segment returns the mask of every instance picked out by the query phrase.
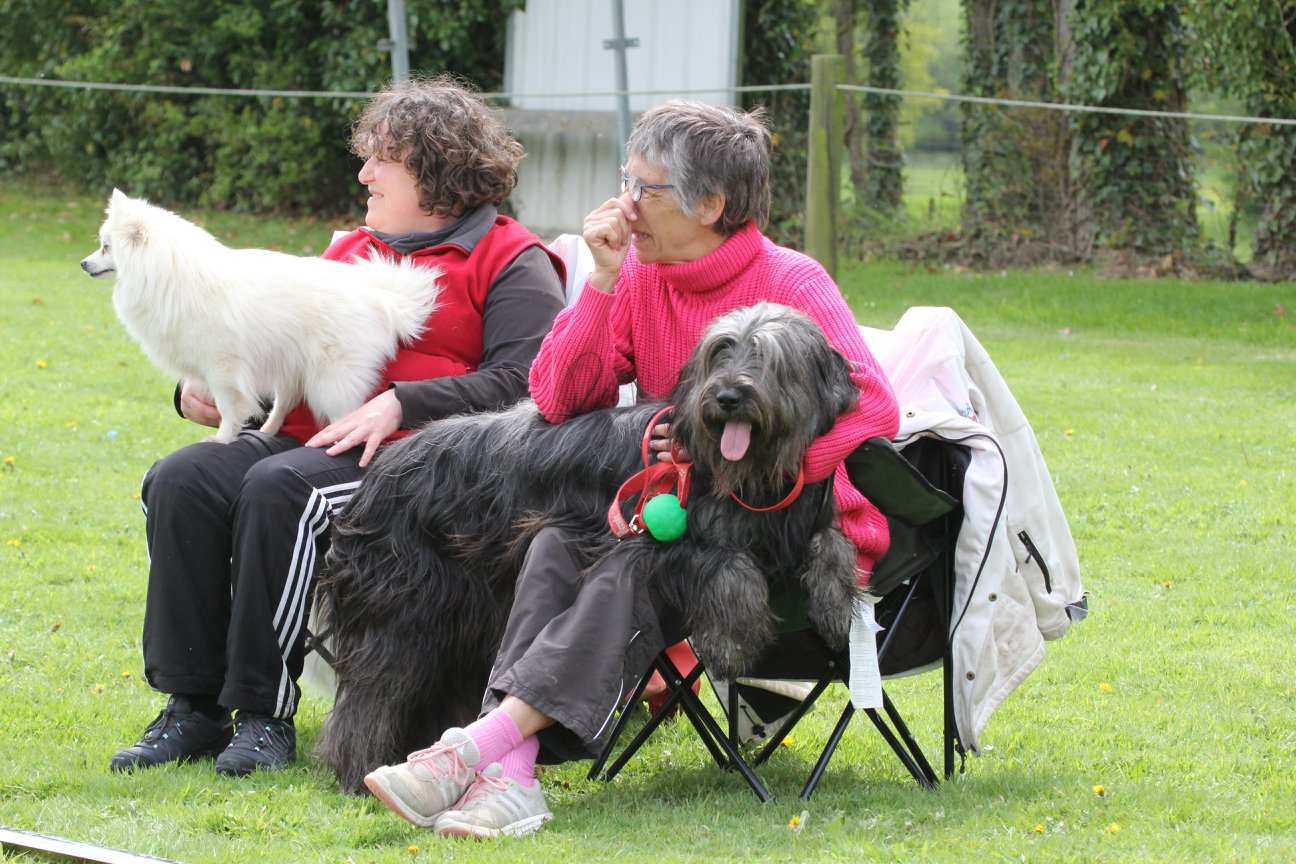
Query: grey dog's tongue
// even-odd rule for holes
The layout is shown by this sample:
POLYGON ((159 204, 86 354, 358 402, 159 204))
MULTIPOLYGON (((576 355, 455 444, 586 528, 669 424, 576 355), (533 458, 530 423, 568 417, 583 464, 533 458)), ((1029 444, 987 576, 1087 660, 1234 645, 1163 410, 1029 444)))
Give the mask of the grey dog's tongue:
POLYGON ((749 422, 738 420, 728 420, 725 425, 720 444, 721 454, 727 461, 738 461, 743 458, 749 447, 751 427, 749 422))

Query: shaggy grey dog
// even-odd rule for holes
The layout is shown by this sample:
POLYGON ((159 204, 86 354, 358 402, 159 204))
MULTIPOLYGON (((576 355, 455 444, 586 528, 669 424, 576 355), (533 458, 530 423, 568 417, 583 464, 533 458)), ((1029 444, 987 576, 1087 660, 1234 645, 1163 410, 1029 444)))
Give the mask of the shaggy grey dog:
POLYGON ((688 613, 694 647, 713 673, 729 678, 743 672, 769 643, 776 622, 767 602, 773 590, 799 583, 805 587, 807 615, 828 640, 844 645, 857 586, 855 549, 832 523, 831 482, 809 484, 787 507, 757 513, 788 495, 808 449, 858 397, 845 358, 832 349, 813 320, 784 306, 763 303, 729 313, 712 323, 686 365, 673 397, 672 432, 694 463, 685 536, 663 543, 646 534, 615 539, 606 516, 620 484, 644 467, 640 449, 647 425, 666 402, 594 411, 555 425, 545 421, 530 402, 501 412, 444 419, 385 449, 335 523, 332 545, 316 596, 320 618, 333 629, 337 700, 326 720, 318 748, 346 791, 363 792, 363 775, 435 740, 444 729, 475 719, 511 602, 514 583, 529 541, 544 525, 563 524, 585 538, 580 559, 591 564, 614 546, 642 578, 657 579, 669 598, 688 613))

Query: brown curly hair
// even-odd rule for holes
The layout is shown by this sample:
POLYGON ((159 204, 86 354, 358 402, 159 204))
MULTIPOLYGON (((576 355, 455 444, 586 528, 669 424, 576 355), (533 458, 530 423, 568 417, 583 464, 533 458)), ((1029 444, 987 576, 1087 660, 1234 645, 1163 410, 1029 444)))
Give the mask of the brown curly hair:
POLYGON ((355 154, 366 159, 371 156, 402 163, 418 184, 420 204, 426 212, 439 216, 456 216, 487 203, 499 205, 509 196, 517 182, 517 167, 524 155, 523 148, 498 117, 468 86, 448 75, 426 78, 414 78, 389 84, 376 94, 353 125, 350 146, 355 154))

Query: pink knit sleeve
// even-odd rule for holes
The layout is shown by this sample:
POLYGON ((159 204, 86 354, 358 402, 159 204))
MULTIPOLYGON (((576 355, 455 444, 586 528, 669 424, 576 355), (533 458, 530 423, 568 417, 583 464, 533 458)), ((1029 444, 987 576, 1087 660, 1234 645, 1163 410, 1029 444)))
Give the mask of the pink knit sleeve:
POLYGON ((573 304, 559 313, 550 332, 545 337, 530 370, 529 383, 531 394, 543 416, 551 423, 560 423, 576 415, 617 404, 617 387, 632 374, 633 364, 617 346, 622 342, 615 332, 619 309, 614 296, 594 289, 587 285, 573 304))
POLYGON ((891 384, 863 340, 854 317, 835 284, 824 272, 821 281, 813 280, 800 294, 799 307, 818 322, 829 342, 853 364, 852 378, 859 389, 859 400, 855 407, 839 416, 832 430, 814 442, 806 454, 807 480, 814 482, 828 477, 846 457, 868 438, 879 436, 892 438, 898 433, 899 421, 898 404, 891 384))
POLYGON ((889 532, 886 518, 852 486, 842 461, 864 441, 877 436, 892 438, 898 433, 899 420, 898 404, 891 384, 863 340, 854 317, 835 284, 821 268, 815 267, 797 292, 796 305, 818 322, 829 342, 852 363, 852 378, 860 391, 857 404, 839 417, 831 430, 813 443, 807 452, 805 463, 807 481, 819 481, 836 472, 834 492, 838 508, 840 527, 856 547, 861 581, 865 584, 874 566, 889 546, 889 532))

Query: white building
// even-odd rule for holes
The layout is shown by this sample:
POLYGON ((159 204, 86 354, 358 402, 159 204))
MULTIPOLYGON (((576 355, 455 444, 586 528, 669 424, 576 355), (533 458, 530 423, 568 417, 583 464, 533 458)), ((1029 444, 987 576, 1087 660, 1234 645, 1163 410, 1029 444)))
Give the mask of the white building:
POLYGON ((526 11, 513 13, 508 24, 504 88, 512 95, 507 119, 527 151, 512 198, 519 220, 547 240, 562 232, 579 233, 584 215, 618 191, 618 167, 621 162, 615 51, 603 46, 614 37, 613 3, 623 3, 626 38, 639 44, 626 50, 630 119, 658 102, 678 96, 727 105, 735 104, 740 54, 741 0, 527 0, 526 11))

